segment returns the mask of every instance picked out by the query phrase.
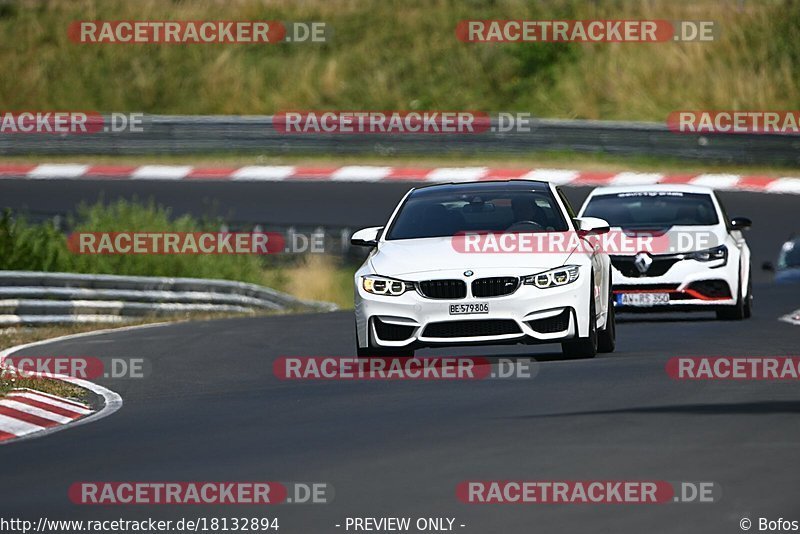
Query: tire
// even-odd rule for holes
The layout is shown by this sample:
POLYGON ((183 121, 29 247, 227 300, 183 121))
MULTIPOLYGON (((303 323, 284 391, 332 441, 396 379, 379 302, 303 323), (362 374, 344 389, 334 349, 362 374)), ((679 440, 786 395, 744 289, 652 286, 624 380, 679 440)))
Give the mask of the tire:
POLYGON ((744 306, 744 318, 750 318, 752 315, 753 298, 752 289, 752 274, 748 279, 748 286, 744 306))
POLYGON ((598 332, 598 338, 597 351, 601 353, 609 353, 614 352, 615 348, 616 327, 614 301, 613 300, 613 293, 609 284, 609 300, 607 316, 605 327, 598 332))
POLYGON ((589 319, 589 332, 587 337, 583 338, 578 338, 568 341, 562 342, 562 352, 565 357, 570 359, 593 358, 596 356, 598 348, 598 332, 596 326, 594 298, 593 292, 590 296, 589 319))
POLYGON ((746 309, 745 301, 749 299, 750 288, 749 287, 745 296, 743 298, 740 292, 741 284, 741 278, 739 284, 739 291, 737 291, 737 301, 735 305, 725 307, 716 311, 716 316, 718 320, 739 321, 749 317, 749 313, 746 309))

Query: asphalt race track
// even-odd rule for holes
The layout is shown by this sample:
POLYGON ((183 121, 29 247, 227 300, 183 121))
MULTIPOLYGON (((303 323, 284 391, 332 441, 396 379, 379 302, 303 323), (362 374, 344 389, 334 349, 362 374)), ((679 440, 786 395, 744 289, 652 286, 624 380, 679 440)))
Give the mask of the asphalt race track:
MULTIPOLYGON (((672 356, 737 356, 798 355, 800 328, 776 319, 800 306, 800 286, 776 286, 762 280, 756 284, 754 317, 746 322, 719 322, 710 314, 620 316, 617 352, 590 360, 560 361, 558 346, 424 350, 419 355, 535 356, 539 373, 529 379, 456 382, 292 382, 275 379, 271 364, 279 356, 352 356, 355 348, 351 312, 186 323, 106 334, 49 344, 16 355, 81 355, 149 358, 153 371, 146 379, 97 381, 122 395, 125 406, 110 417, 40 438, 0 447, 3 489, 0 510, 3 517, 82 519, 278 516, 283 533, 345 532, 335 526, 349 516, 456 517, 456 531, 479 533, 544 532, 594 532, 738 532, 741 518, 797 518, 800 511, 797 453, 800 442, 800 393, 795 382, 684 382, 670 379, 664 367, 672 356), (97 507, 72 505, 66 494, 70 484, 81 481, 204 481, 258 480, 328 482, 336 489, 333 504, 262 507, 131 506, 97 507), (721 501, 711 504, 605 505, 471 505, 459 503, 454 490, 460 481, 485 479, 715 481, 722 489, 721 501)), ((239 188, 245 210, 263 210, 265 215, 291 196, 295 204, 282 206, 282 213, 302 219, 306 212, 333 219, 336 211, 351 214, 353 226, 376 223, 406 187, 381 184, 264 184, 265 196, 254 199, 239 188), (308 196, 298 196, 296 188, 309 187, 308 196), (354 206, 364 204, 364 214, 353 214, 354 206), (318 209, 322 201, 335 205, 330 210, 318 209), (362 193, 341 205, 359 187, 362 193), (363 201, 374 190, 374 202, 363 201)), ((723 193, 730 215, 751 215, 755 224, 749 238, 755 265, 776 255, 778 245, 797 225, 798 196, 723 193)), ((48 198, 38 184, 19 185, 4 179, 0 193, 14 208, 37 197, 53 204, 73 201, 53 188, 48 198)), ((186 194, 175 209, 182 212, 203 195, 218 195, 225 206, 236 201, 223 185, 205 183, 194 198, 186 194)), ((147 184, 165 192, 165 204, 182 184, 147 184)), ((576 201, 589 190, 567 189, 576 201)), ((86 187, 83 183, 68 183, 63 190, 86 187)))
MULTIPOLYGON (((575 532, 588 522, 605 532, 733 532, 742 516, 787 517, 798 510, 796 458, 800 437, 800 394, 795 383, 693 383, 672 381, 663 368, 672 355, 787 355, 797 351, 800 329, 775 319, 797 303, 787 288, 758 287, 759 306, 749 323, 716 322, 705 314, 662 320, 633 315, 618 326, 618 352, 589 361, 549 361, 558 354, 539 347, 539 372, 534 378, 504 381, 455 382, 281 382, 272 375, 272 360, 281 355, 351 355, 353 350, 352 318, 349 312, 184 324, 109 334, 39 347, 37 354, 98 354, 121 357, 147 356, 154 366, 149 379, 100 382, 118 391, 126 401, 122 409, 103 421, 0 448, 5 488, 0 508, 5 516, 62 518, 171 517, 206 515, 279 515, 284 532, 334 532, 346 515, 455 516, 468 532, 575 532), (273 509, 223 507, 201 510, 195 507, 79 507, 68 502, 67 489, 72 482, 98 480, 254 480, 325 481, 336 487, 335 502, 324 505, 282 505, 273 509), (466 505, 455 500, 456 483, 475 479, 650 479, 717 482, 723 489, 722 501, 712 504, 611 505, 466 505)), ((494 350, 423 351, 427 354, 529 354, 517 347, 494 350)))

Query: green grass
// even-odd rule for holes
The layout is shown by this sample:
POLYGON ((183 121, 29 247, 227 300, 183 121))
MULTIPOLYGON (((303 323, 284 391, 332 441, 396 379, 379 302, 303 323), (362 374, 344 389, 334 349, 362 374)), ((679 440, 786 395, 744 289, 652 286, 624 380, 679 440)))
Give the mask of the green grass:
POLYGON ((488 111, 526 111, 546 117, 664 121, 670 111, 682 109, 797 109, 800 99, 797 65, 800 58, 800 3, 784 0, 651 0, 619 0, 530 2, 526 0, 304 0, 214 0, 178 1, 156 0, 44 0, 3 3, 0 12, 0 101, 5 109, 124 111, 199 114, 267 114, 286 109, 469 109, 488 111), (288 20, 325 21, 334 33, 327 44, 232 45, 77 45, 66 38, 69 21, 89 19, 112 20, 288 20), (457 41, 454 30, 458 20, 473 18, 556 19, 574 18, 715 20, 721 30, 714 43, 472 44, 457 41))
POLYGON ((25 378, 21 377, 9 378, 0 378, 0 399, 13 389, 30 389, 66 398, 70 398, 78 400, 84 400, 87 396, 87 391, 82 388, 67 382, 52 379, 34 378, 25 378))
MULTIPOLYGON (((145 254, 127 255, 102 255, 76 254, 68 250, 66 236, 49 222, 36 225, 29 224, 24 218, 14 218, 8 210, 0 217, 0 269, 83 273, 178 277, 218 278, 258 283, 261 278, 265 260, 256 256, 246 255, 158 255, 145 254)), ((121 200, 108 204, 84 205, 79 207, 69 226, 73 232, 155 231, 170 232, 219 231, 219 221, 198 221, 189 216, 173 217, 169 209, 151 203, 143 204, 121 200)))

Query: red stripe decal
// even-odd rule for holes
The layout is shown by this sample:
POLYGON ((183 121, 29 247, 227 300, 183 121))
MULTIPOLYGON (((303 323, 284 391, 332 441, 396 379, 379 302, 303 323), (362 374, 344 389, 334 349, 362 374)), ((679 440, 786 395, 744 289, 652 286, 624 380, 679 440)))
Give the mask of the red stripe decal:
POLYGON ((424 181, 429 173, 435 169, 429 168, 393 168, 390 172, 383 180, 395 180, 400 181, 404 180, 413 181, 424 181))
POLYGON ((4 164, 0 166, 0 175, 26 175, 37 167, 39 165, 13 164, 4 164))
POLYGON ((614 176, 615 177, 620 173, 618 172, 592 171, 580 171, 576 179, 571 182, 571 185, 601 185, 608 184, 614 176))
POLYGON ((35 425, 47 428, 54 426, 61 424, 60 423, 21 411, 5 406, 0 405, 0 414, 35 425))
POLYGON ((46 397, 60 402, 80 408, 88 410, 90 409, 90 406, 82 403, 54 395, 40 391, 28 389, 29 388, 20 388, 12 391, 14 393, 18 392, 22 392, 34 394, 40 396, 46 397))
POLYGON ((485 176, 480 179, 483 180, 499 180, 519 178, 531 172, 531 169, 497 169, 489 168, 485 176))
POLYGON ((329 178, 340 167, 301 167, 299 166, 295 168, 295 172, 292 178, 303 179, 303 178, 312 179, 329 178))
POLYGON ((0 432, 0 441, 2 441, 12 439, 17 437, 16 435, 9 433, 1 431, 0 432))
POLYGON ((83 175, 84 177, 89 176, 120 177, 128 178, 131 175, 139 168, 135 166, 107 165, 92 165, 83 175))
POLYGON ((761 191, 765 189, 767 185, 776 180, 776 178, 774 177, 759 175, 751 175, 749 176, 742 176, 736 185, 737 188, 744 189, 757 190, 761 191))
POLYGON ((231 178, 232 174, 239 168, 231 167, 200 167, 198 168, 193 168, 186 177, 188 179, 210 179, 231 178))
POLYGON ((660 183, 665 184, 686 184, 699 175, 696 174, 676 174, 672 175, 666 175, 661 179, 660 183))
POLYGON ((81 417, 82 415, 77 413, 48 403, 35 400, 26 397, 22 397, 14 395, 10 395, 6 398, 32 406, 60 415, 74 419, 81 417))

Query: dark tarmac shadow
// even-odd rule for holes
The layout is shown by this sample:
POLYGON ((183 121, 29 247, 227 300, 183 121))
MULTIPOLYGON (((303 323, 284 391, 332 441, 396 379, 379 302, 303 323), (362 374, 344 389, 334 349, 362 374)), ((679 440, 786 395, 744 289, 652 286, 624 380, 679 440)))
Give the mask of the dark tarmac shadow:
POLYGON ((800 401, 760 401, 754 402, 707 404, 671 405, 647 407, 635 407, 612 410, 607 410, 571 412, 556 414, 536 414, 511 417, 511 419, 522 419, 545 418, 600 415, 633 414, 658 414, 681 415, 758 415, 781 414, 793 414, 800 413, 800 401))
POLYGON ((680 315, 675 314, 647 313, 617 315, 616 320, 618 324, 635 323, 671 323, 690 322, 694 323, 701 322, 715 322, 719 321, 715 315, 711 315, 703 312, 694 312, 680 315))

